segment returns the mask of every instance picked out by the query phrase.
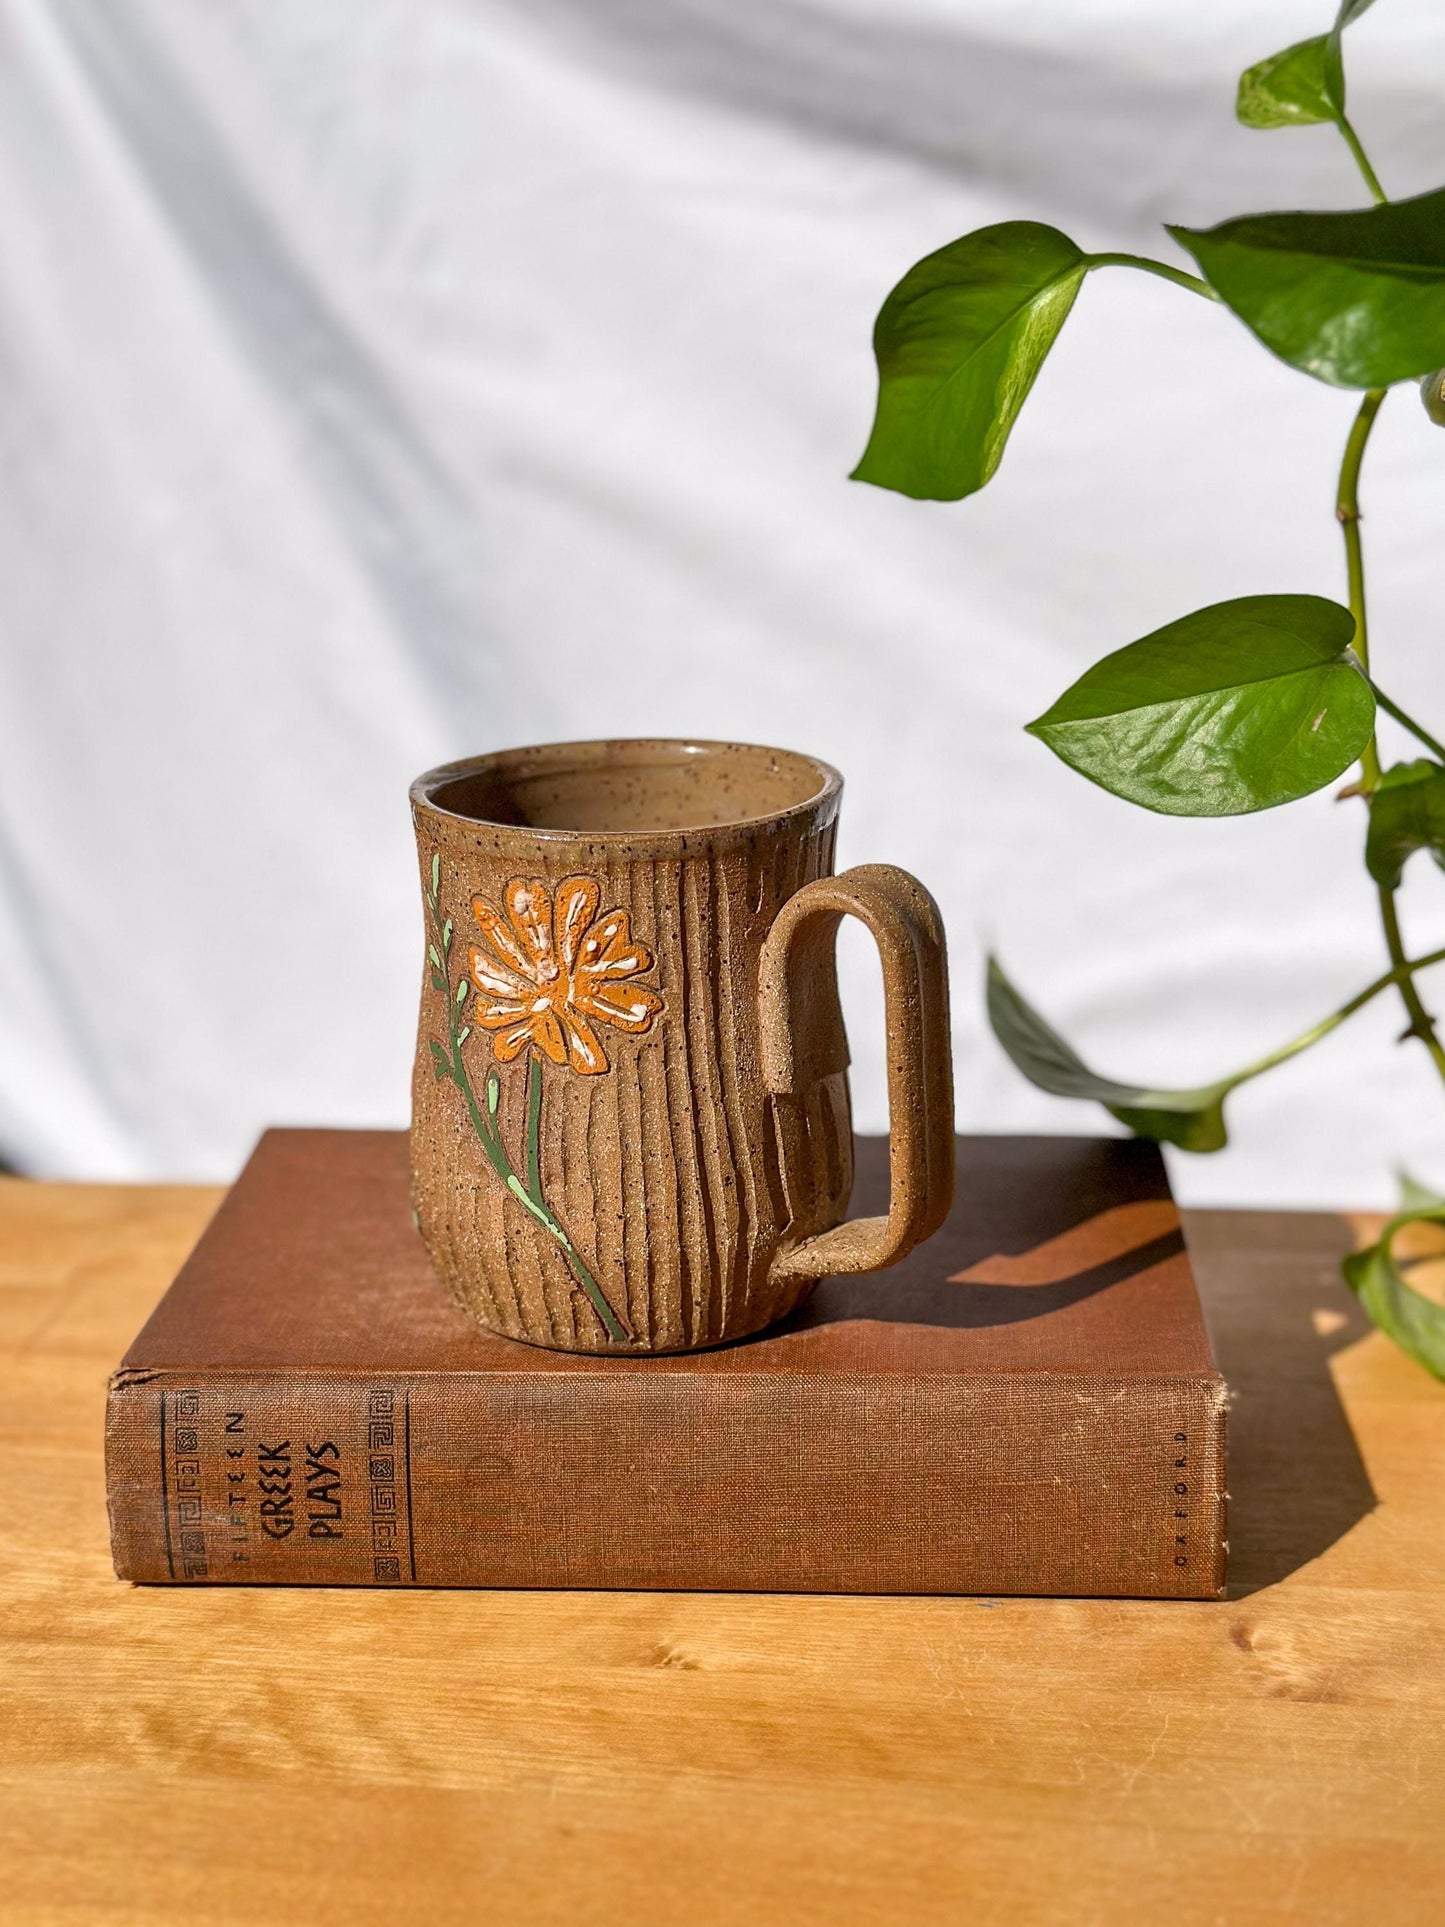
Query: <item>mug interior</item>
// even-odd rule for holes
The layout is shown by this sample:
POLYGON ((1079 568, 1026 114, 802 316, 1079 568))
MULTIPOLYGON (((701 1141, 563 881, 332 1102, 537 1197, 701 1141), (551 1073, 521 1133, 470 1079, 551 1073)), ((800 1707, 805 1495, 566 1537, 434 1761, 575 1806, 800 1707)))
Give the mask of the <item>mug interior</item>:
POLYGON ((832 767, 800 753, 744 744, 657 740, 617 740, 504 751, 437 769, 419 779, 412 792, 417 801, 452 815, 482 823, 572 834, 658 834, 728 826, 780 817, 812 806, 842 786, 832 767))

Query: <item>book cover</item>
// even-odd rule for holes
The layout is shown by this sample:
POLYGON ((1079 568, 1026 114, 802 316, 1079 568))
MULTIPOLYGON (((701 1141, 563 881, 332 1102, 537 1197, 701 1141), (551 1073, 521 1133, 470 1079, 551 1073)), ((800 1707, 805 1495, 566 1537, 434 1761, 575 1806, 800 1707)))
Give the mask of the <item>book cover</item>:
MULTIPOLYGON (((800 1311, 762 1336, 716 1350, 640 1361, 548 1352, 487 1334, 452 1303, 432 1272, 408 1211, 408 1142, 401 1132, 269 1131, 111 1381, 107 1418, 107 1487, 116 1573, 133 1581, 1218 1597, 1224 1578, 1224 1387, 1213 1358, 1161 1157, 1153 1144, 1116 1138, 959 1138, 955 1206, 945 1229, 890 1272, 826 1281, 800 1311)), ((859 1140, 855 1212, 885 1208, 886 1143, 859 1140)))

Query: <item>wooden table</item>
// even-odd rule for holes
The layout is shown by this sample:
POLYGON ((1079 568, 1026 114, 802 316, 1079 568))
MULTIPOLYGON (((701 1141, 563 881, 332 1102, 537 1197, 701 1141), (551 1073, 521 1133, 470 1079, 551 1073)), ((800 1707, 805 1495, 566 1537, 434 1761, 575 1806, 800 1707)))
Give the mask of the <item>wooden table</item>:
POLYGON ((8 1179, 0 1184, 0 1913, 4 1923, 305 1923, 627 1924, 1070 1923, 1438 1922, 1445 1918, 1445 1390, 1364 1327, 1334 1270, 1349 1229, 1329 1216, 1196 1213, 1189 1229, 1222 1362, 1237 1395, 1232 1417, 1232 1598, 1226 1603, 482 1593, 395 1594, 127 1588, 110 1576, 100 1457, 105 1376, 214 1207, 214 1191, 29 1185, 8 1179))

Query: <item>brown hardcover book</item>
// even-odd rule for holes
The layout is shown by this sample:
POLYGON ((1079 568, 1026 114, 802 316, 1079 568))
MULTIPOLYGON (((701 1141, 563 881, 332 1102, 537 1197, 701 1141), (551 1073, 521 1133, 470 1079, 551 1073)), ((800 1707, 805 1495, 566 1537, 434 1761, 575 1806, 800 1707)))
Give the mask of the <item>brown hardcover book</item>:
MULTIPOLYGON (((117 1574, 134 1581, 1217 1597, 1224 1577, 1224 1397, 1158 1150, 1137 1140, 985 1137, 959 1139, 957 1201, 946 1228, 892 1272, 824 1282, 804 1309, 766 1335, 712 1352, 619 1361, 537 1350, 482 1332, 449 1299, 433 1275, 409 1214, 407 1143, 401 1132, 270 1131, 110 1383, 106 1478, 117 1574)), ((860 1141, 856 1210, 884 1208, 886 1146, 860 1141)))

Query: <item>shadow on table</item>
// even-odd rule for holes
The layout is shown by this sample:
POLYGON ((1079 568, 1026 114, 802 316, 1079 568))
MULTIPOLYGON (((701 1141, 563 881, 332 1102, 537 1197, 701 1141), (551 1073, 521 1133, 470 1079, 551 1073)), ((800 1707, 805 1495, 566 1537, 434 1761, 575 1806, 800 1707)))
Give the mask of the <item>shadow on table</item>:
POLYGON ((1213 1212, 1186 1218, 1188 1235, 1213 1343, 1232 1396, 1229 1419, 1229 1596, 1240 1598, 1279 1581, 1328 1550, 1375 1507, 1376 1498, 1331 1375, 1330 1359, 1372 1329, 1340 1277, 1339 1262, 1353 1242, 1347 1223, 1328 1215, 1213 1212))

